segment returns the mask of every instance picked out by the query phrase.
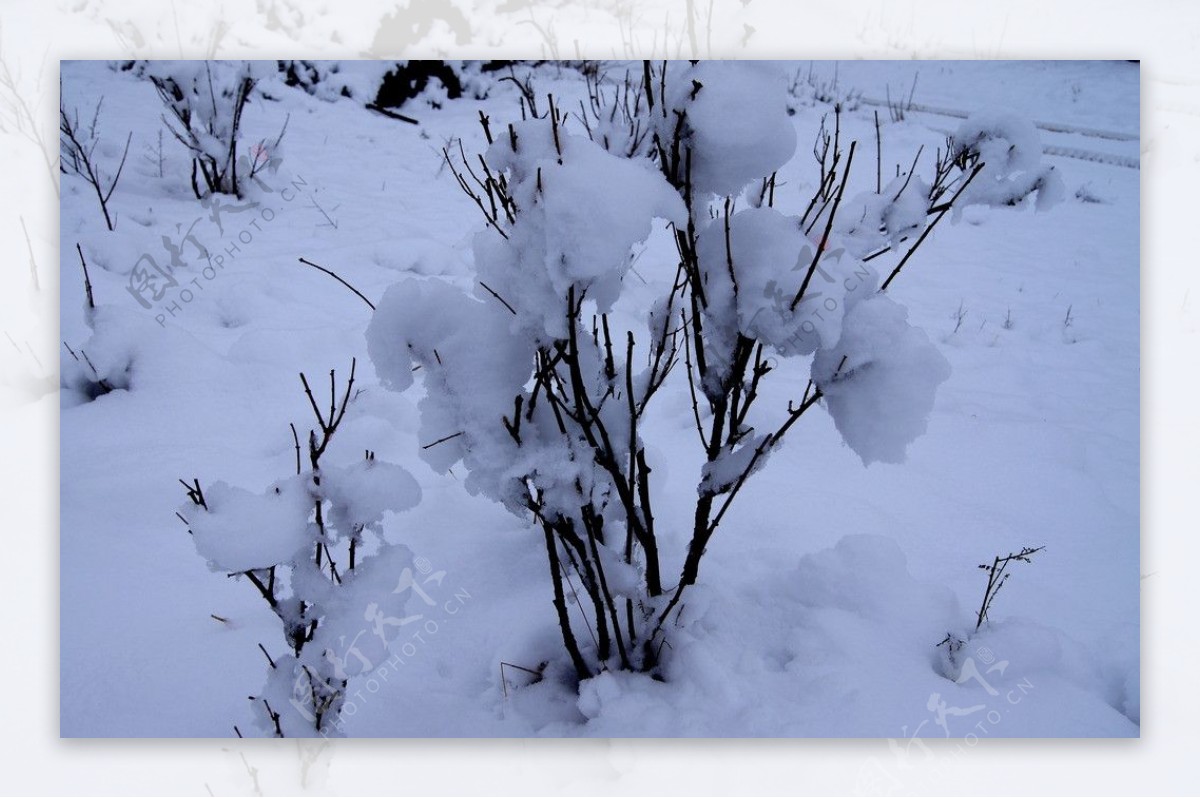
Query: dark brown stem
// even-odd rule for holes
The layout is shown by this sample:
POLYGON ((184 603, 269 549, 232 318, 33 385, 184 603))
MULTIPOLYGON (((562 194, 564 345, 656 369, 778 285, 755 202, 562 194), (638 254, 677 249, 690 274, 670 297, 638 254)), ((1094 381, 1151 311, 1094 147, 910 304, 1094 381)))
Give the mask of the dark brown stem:
POLYGON ((85 280, 85 293, 89 308, 95 309, 94 297, 87 266, 80 244, 76 243, 77 250, 81 263, 85 280))
POLYGON ((298 476, 301 472, 302 468, 301 463, 301 454, 300 445, 297 432, 294 423, 289 423, 290 428, 293 435, 296 461, 296 472, 298 476))
POLYGON ((564 643, 575 669, 579 681, 590 679, 591 673, 581 653, 571 628, 562 583, 561 566, 550 525, 543 520, 542 524, 553 585, 554 595, 553 601, 564 643))
POLYGON ((851 142, 846 164, 841 182, 838 187, 831 211, 827 219, 825 229, 812 261, 799 290, 789 308, 793 311, 803 297, 828 242, 838 208, 845 190, 855 151, 857 142, 851 142))
POLYGON ((299 261, 329 275, 349 289, 361 299, 373 310, 375 310, 375 306, 365 295, 334 272, 328 269, 301 257, 299 261))
POLYGON ((932 221, 922 232, 918 238, 883 283, 880 290, 885 291, 934 228, 952 207, 954 203, 967 187, 983 168, 984 164, 980 162, 974 168, 967 178, 959 187, 948 202, 939 207, 939 211, 932 221))

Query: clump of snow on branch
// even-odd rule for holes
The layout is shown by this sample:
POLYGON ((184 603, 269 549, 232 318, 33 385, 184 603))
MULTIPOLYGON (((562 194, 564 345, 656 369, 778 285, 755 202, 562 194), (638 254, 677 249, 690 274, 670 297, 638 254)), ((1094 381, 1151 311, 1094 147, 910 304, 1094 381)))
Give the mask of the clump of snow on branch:
POLYGON ((835 226, 839 239, 853 255, 860 258, 885 247, 895 247, 903 240, 920 234, 926 223, 929 212, 930 186, 920 177, 913 175, 899 175, 883 187, 882 193, 864 192, 849 200, 841 210, 835 226))
POLYGON ((737 334, 763 342, 782 356, 811 355, 818 347, 833 345, 841 331, 841 319, 846 307, 877 291, 879 280, 875 270, 840 248, 828 247, 814 267, 817 243, 804 234, 800 220, 770 208, 747 208, 730 216, 727 233, 723 218, 712 221, 698 236, 697 255, 705 280, 705 328, 720 344, 713 350, 716 356, 732 350, 737 334), (800 302, 793 303, 811 268, 812 274, 800 302))
POLYGON ((420 487, 409 472, 398 465, 374 459, 364 459, 347 466, 322 468, 321 481, 323 492, 332 504, 331 520, 336 528, 361 529, 378 525, 386 512, 400 512, 413 508, 419 503, 421 495, 420 487))
POLYGON ((484 156, 492 168, 506 172, 510 194, 521 212, 503 238, 495 229, 484 230, 475 238, 475 256, 479 278, 508 302, 522 327, 529 324, 537 337, 552 340, 566 338, 566 319, 559 306, 570 290, 595 302, 599 313, 608 312, 621 292, 621 283, 631 264, 631 247, 649 237, 655 218, 682 223, 686 216, 681 199, 645 159, 628 159, 610 153, 587 138, 566 133, 539 119, 513 126, 515 137, 500 135, 484 156))
POLYGON ((1036 193, 1036 209, 1045 210, 1062 201, 1065 196, 1065 185, 1054 166, 1041 163, 1043 151, 1039 135, 1034 123, 1015 114, 999 111, 976 113, 962 123, 953 136, 954 156, 959 157, 970 156, 983 162, 983 169, 964 191, 957 204, 958 209, 974 203, 997 206, 1014 205, 1029 195, 1036 193))
POLYGON ((826 405, 842 437, 867 465, 875 461, 898 463, 904 460, 908 445, 925 432, 938 386, 950 376, 950 365, 923 331, 908 324, 906 309, 884 294, 877 294, 849 308, 843 320, 841 336, 835 346, 817 351, 812 366, 812 380, 824 393, 826 405))
POLYGON ((683 141, 691 150, 691 183, 695 192, 734 196, 749 182, 771 174, 790 160, 796 150, 796 131, 787 110, 787 77, 774 66, 752 62, 704 61, 668 75, 665 109, 656 120, 662 141, 672 141, 676 126, 683 125, 683 141))
POLYGON ((284 562, 290 562, 309 541, 308 519, 312 511, 311 499, 304 485, 294 478, 273 484, 263 495, 217 481, 206 489, 207 512, 196 513, 189 521, 196 549, 215 571, 237 572, 265 568, 284 562))
MULTIPOLYGON (((528 380, 532 367, 533 347, 510 329, 511 314, 495 300, 483 301, 441 280, 407 279, 387 289, 367 330, 368 349, 382 383, 393 390, 403 390, 412 384, 417 367, 427 394, 420 404, 421 422, 419 437, 422 457, 435 471, 443 472, 464 458, 474 480, 503 467, 513 456, 514 443, 497 421, 528 380)), ((467 487, 478 487, 473 480, 467 487)))

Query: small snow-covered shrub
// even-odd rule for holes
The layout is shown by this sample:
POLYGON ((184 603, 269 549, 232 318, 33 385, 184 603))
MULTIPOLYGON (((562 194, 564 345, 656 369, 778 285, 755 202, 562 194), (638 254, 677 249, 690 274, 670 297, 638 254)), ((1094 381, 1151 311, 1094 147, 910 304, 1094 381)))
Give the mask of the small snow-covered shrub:
POLYGON ((988 619, 988 613, 995 597, 1011 576, 1007 571, 1008 566, 1016 562, 1032 563, 1032 556, 1044 550, 1045 545, 1036 547, 1024 547, 1017 553, 1011 553, 1002 557, 998 555, 994 557, 991 564, 980 564, 978 568, 987 572, 988 579, 981 606, 976 614, 976 632, 988 619))
POLYGON ((301 459, 301 444, 296 436, 296 474, 277 481, 260 494, 218 481, 204 487, 197 481, 183 483, 189 500, 180 510, 197 550, 213 570, 250 581, 279 620, 286 653, 273 652, 259 643, 269 665, 267 682, 259 694, 252 697, 260 730, 273 736, 329 736, 341 733, 340 713, 350 679, 372 671, 389 657, 387 647, 400 628, 421 616, 406 615, 406 602, 422 589, 414 576, 410 550, 383 538, 382 523, 385 513, 406 511, 420 502, 420 488, 411 475, 399 466, 377 460, 371 451, 353 465, 333 467, 320 462, 353 399, 354 366, 340 400, 334 391, 327 412, 321 410, 307 382, 301 374, 319 428, 308 433, 306 468, 301 459))
POLYGON ((1014 205, 1035 193, 1037 208, 1049 208, 1065 199, 1066 188, 1054 166, 1041 164, 1042 147, 1036 128, 1032 122, 1008 113, 991 112, 974 115, 962 123, 953 138, 952 156, 964 162, 978 162, 982 164, 981 173, 961 198, 960 207, 970 204, 984 204, 996 206, 1014 205))
POLYGON ((90 123, 84 128, 80 123, 78 109, 69 115, 60 98, 60 162, 63 173, 80 176, 94 189, 109 232, 114 229, 114 221, 109 212, 108 204, 121 176, 132 137, 132 131, 128 134, 119 162, 111 172, 111 176, 106 176, 96 157, 96 151, 101 143, 98 126, 103 100, 103 96, 96 104, 90 123))
POLYGON ((132 360, 128 359, 119 363, 113 368, 107 368, 110 363, 102 361, 101 370, 97 367, 85 349, 81 348, 77 351, 64 341, 64 347, 72 361, 64 361, 60 370, 60 385, 64 390, 74 394, 80 401, 90 401, 116 390, 128 389, 130 382, 132 360))
POLYGON ((816 73, 814 63, 810 62, 807 71, 798 67, 790 80, 788 88, 789 102, 789 113, 794 114, 803 108, 818 104, 839 105, 843 110, 853 111, 860 106, 862 99, 862 92, 850 87, 839 86, 838 68, 835 63, 832 78, 816 73))
POLYGON ((1011 576, 1007 569, 1010 565, 1017 562, 1032 563, 1033 556, 1045 550, 1045 545, 1034 547, 1022 547, 1020 551, 1015 553, 1011 552, 1004 556, 996 555, 991 563, 978 564, 979 569, 987 572, 987 581, 980 606, 975 614, 976 622, 970 633, 959 634, 948 632, 943 640, 936 644, 942 655, 941 664, 943 675, 956 680, 960 674, 960 664, 958 660, 958 651, 977 634, 989 619, 989 611, 994 600, 1011 576))
POLYGON ((907 115, 913 108, 913 99, 915 92, 919 73, 916 72, 906 100, 901 95, 893 100, 889 86, 885 88, 886 103, 892 123, 902 122, 906 119, 907 115))
POLYGON ((85 323, 92 333, 87 341, 73 345, 64 340, 60 368, 60 384, 65 402, 71 405, 92 401, 116 391, 131 390, 134 386, 134 376, 140 352, 137 317, 128 310, 113 303, 96 306, 87 274, 82 248, 78 248, 80 259, 83 265, 87 299, 83 312, 85 323))
POLYGON ((259 80, 270 75, 271 62, 179 61, 148 61, 135 66, 133 71, 152 82, 166 111, 163 120, 168 129, 192 156, 191 184, 197 199, 215 193, 240 195, 243 182, 266 165, 257 156, 248 162, 244 155, 240 164, 238 150, 243 112, 259 80), (245 171, 239 175, 239 166, 245 171))
MULTIPOLYGON (((522 121, 500 126, 480 116, 488 148, 479 158, 445 159, 487 224, 473 239, 477 287, 472 295, 439 280, 405 280, 385 292, 368 329, 368 349, 383 384, 399 391, 422 379, 420 454, 438 472, 462 463, 468 488, 531 520, 541 534, 564 648, 580 681, 608 668, 656 672, 687 587, 695 583, 708 546, 742 489, 780 447, 797 420, 823 403, 846 442, 865 462, 899 462, 925 429, 937 387, 950 376, 948 363, 885 290, 933 229, 988 166, 981 136, 939 157, 928 182, 910 173, 877 190, 845 198, 857 144, 842 141, 839 110, 831 130, 821 120, 814 153, 821 174, 803 214, 787 215, 774 207, 775 173, 795 155, 798 134, 788 111, 787 81, 762 64, 728 62, 644 63, 641 88, 607 99, 625 130, 645 130, 648 146, 612 146, 592 125, 598 110, 585 107, 574 125, 551 96, 534 109, 522 95, 522 121), (660 483, 654 480, 647 409, 682 370, 703 460, 692 494, 686 550, 660 557, 660 525, 678 520, 658 517, 660 483), (676 253, 658 269, 674 276, 652 301, 630 289, 631 251, 666 225, 676 253), (765 380, 778 370, 802 371, 807 364, 807 387, 786 408, 770 413, 757 405, 765 380), (579 584, 587 633, 579 635, 565 593, 579 584), (874 262, 891 253, 894 263, 885 280, 874 262), (683 560, 676 579, 663 574, 662 563, 683 560)), ((981 203, 1006 199, 995 192, 974 195, 981 203)), ((1012 171, 1002 166, 986 174, 997 181, 1012 171)))

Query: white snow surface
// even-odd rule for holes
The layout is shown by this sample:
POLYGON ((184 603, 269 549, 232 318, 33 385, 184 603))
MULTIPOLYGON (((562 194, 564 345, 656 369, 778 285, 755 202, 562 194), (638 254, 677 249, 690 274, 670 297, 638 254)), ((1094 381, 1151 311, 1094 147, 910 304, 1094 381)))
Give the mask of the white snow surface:
MULTIPOLYGON (((1139 736, 1139 175, 1135 168, 1050 155, 1011 117, 970 122, 918 113, 881 126, 885 194, 925 144, 918 177, 931 175, 934 150, 977 129, 1018 148, 985 199, 944 220, 882 298, 873 289, 896 261, 883 256, 856 279, 857 258, 876 245, 898 243, 913 222, 903 206, 885 220, 874 196, 874 115, 867 105, 843 112, 842 137, 860 140, 844 210, 862 223, 842 261, 829 252, 820 286, 834 305, 818 335, 799 342, 772 312, 797 286, 766 284, 755 271, 786 253, 749 245, 735 255, 755 293, 713 307, 779 341, 755 420, 765 432, 813 378, 826 395, 752 479, 714 538, 664 654, 665 680, 613 672, 570 686, 540 531, 463 483, 470 435, 501 452, 507 435, 499 423, 467 429, 471 406, 423 412, 441 380, 475 380, 479 408, 526 379, 528 363, 512 325, 555 326, 546 291, 576 280, 628 327, 675 276, 675 248, 665 224, 681 212, 650 170, 570 138, 562 167, 542 139, 520 130, 545 153, 546 215, 540 247, 583 258, 525 263, 505 280, 504 247, 440 161, 443 143, 459 135, 468 154, 486 151, 479 111, 500 131, 520 118, 515 85, 497 82, 488 97, 404 108, 422 124, 402 124, 337 95, 313 96, 266 78, 244 116, 245 142, 272 141, 290 113, 280 164, 242 199, 203 205, 192 196, 184 150, 165 134, 161 177, 157 153, 162 107, 150 84, 103 62, 63 62, 63 99, 86 116, 103 95, 102 129, 115 141, 132 129, 129 163, 112 200, 117 230, 107 231, 89 185, 63 175, 61 237, 63 372, 61 499, 61 734, 70 737, 220 737, 259 729, 246 695, 261 693, 269 668, 257 643, 291 669, 278 623, 254 588, 223 573, 288 556, 312 510, 296 480, 291 422, 302 432, 314 424, 298 373, 328 402, 325 375, 357 358, 356 396, 322 463, 357 523, 376 524, 393 547, 361 572, 365 591, 390 597, 385 616, 422 615, 368 652, 379 690, 365 690, 365 668, 350 668, 344 733, 353 736, 854 736, 963 738, 982 720, 991 736, 1139 736), (1033 564, 1017 563, 980 632, 974 622, 992 556, 1044 544, 1033 564), (130 294, 131 278, 154 263, 177 281, 147 310, 130 294), (569 184, 601 175, 613 182, 604 209, 571 206, 569 184), (220 527, 192 518, 176 478, 200 480, 220 527), (1046 177, 1036 163, 1054 167, 1034 197, 1004 208, 1006 182, 1046 177), (376 314, 336 280, 298 262, 301 256, 333 270, 380 307, 376 314), (97 308, 87 309, 75 245, 87 257, 97 308), (599 241, 587 215, 603 212, 622 235, 599 241), (516 317, 474 280, 492 262, 491 288, 516 306, 516 317), (950 634, 966 641, 952 664, 937 643, 950 634), (868 402, 841 389, 869 379, 879 386, 868 402), (422 591, 394 592, 405 569, 422 591), (507 665, 535 669, 547 662, 541 681, 507 665), (182 506, 197 540, 173 514, 182 506)), ((786 81, 741 96, 737 72, 770 73, 777 65, 701 65, 689 115, 735 108, 712 151, 737 150, 693 165, 705 191, 751 190, 734 205, 732 225, 787 230, 815 188, 810 145, 827 105, 806 99, 782 128, 757 111, 786 99, 786 81), (775 210, 750 208, 760 178, 778 169, 775 210)), ((1138 67, 1127 63, 945 63, 923 70, 916 100, 973 113, 1004 105, 1017 118, 1137 132, 1138 67), (1066 76, 1080 88, 1064 102, 1066 76)), ((647 455, 661 499, 655 506, 668 581, 681 567, 701 467, 686 380, 673 374, 647 418, 647 455)), ((874 98, 909 82, 913 64, 842 63, 838 78, 874 98)), ((533 68, 533 84, 572 109, 585 90, 571 69, 533 68)), ((1138 157, 1138 143, 1042 132, 1056 144, 1138 157)), ((380 67, 344 62, 338 80, 357 86, 380 67)), ((266 692, 284 705, 292 684, 275 675, 266 692)), ((341 626, 363 623, 364 607, 349 603, 341 626)))

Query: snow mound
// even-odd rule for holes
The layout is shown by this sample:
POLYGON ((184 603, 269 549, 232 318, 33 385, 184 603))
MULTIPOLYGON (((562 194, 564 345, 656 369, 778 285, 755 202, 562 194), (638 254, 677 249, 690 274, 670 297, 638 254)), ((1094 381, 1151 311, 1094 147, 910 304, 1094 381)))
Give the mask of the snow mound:
MULTIPOLYGON (((1094 669, 1090 652, 1060 631, 1018 619, 988 628, 959 649, 959 671, 948 675, 935 667, 937 641, 966 617, 951 590, 913 577, 903 550, 889 537, 850 534, 828 549, 811 553, 780 574, 726 589, 700 585, 688 602, 689 623, 668 629, 665 682, 640 674, 605 672, 581 684, 575 706, 584 721, 528 715, 540 734, 618 736, 633 727, 646 736, 748 736, 891 737, 902 747, 908 738, 947 738, 972 744, 969 735, 999 737, 1104 735, 1136 737, 1137 727, 1117 704, 1136 706, 1124 686, 1136 682, 1136 674, 1094 669), (754 607, 754 623, 747 623, 744 613, 754 607), (898 694, 893 687, 900 682, 911 688, 898 694)), ((512 705, 519 711, 556 702, 565 689, 548 681, 521 689, 531 695, 512 705)))

